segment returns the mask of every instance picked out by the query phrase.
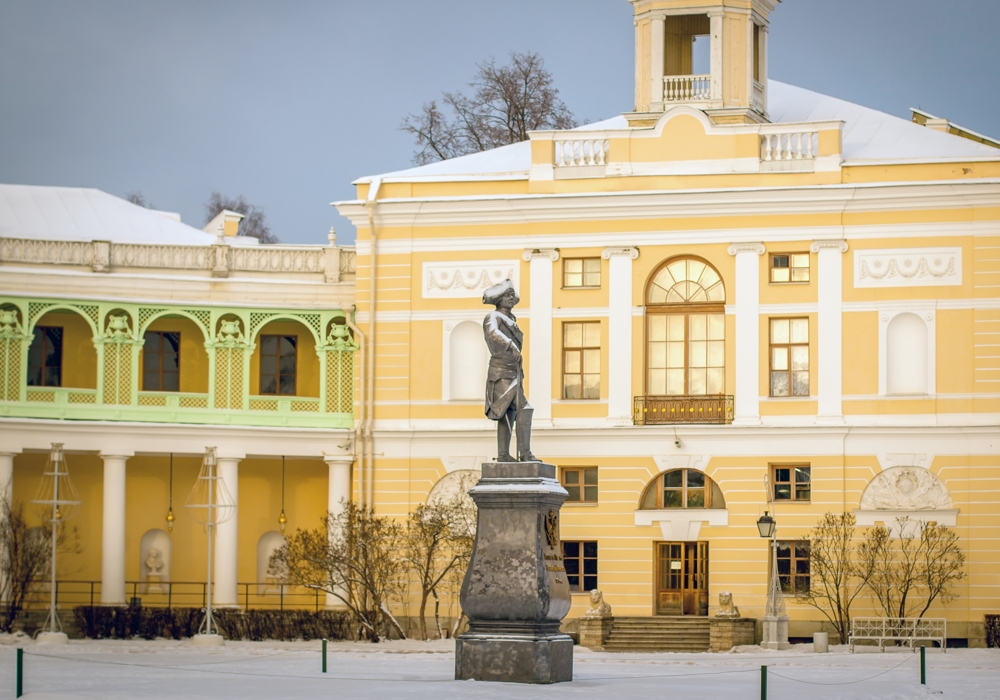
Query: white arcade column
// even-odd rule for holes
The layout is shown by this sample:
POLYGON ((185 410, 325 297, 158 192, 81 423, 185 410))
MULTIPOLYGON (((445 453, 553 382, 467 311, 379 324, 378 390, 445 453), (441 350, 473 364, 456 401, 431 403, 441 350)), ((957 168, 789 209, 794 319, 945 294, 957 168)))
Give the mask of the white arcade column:
POLYGON ((533 427, 552 427, 552 340, 553 296, 553 264, 559 257, 559 251, 552 249, 534 249, 524 251, 522 258, 530 263, 530 320, 528 336, 529 360, 526 374, 528 378, 528 400, 533 409, 533 427))
POLYGON ((817 254, 818 332, 818 408, 817 423, 843 424, 842 401, 842 361, 843 344, 842 331, 843 296, 842 259, 849 246, 844 240, 814 241, 810 247, 810 251, 817 254))
POLYGON ((735 312, 735 340, 736 354, 735 373, 734 418, 733 425, 760 425, 759 392, 760 355, 759 334, 760 323, 759 314, 760 257, 765 251, 764 245, 758 242, 732 244, 728 248, 728 254, 736 256, 735 312))
MULTIPOLYGON (((0 496, 6 503, 8 507, 12 505, 12 496, 13 460, 17 453, 11 452, 0 452, 0 496)), ((0 577, 6 577, 6 572, 0 563, 0 577)))
POLYGON ((606 248, 601 256, 609 262, 609 333, 608 356, 608 422, 616 426, 632 425, 633 396, 632 391, 632 307, 632 273, 633 261, 639 257, 639 249, 632 247, 606 248))
POLYGON ((238 606, 238 469, 241 458, 218 456, 217 461, 217 472, 230 496, 233 505, 231 518, 215 526, 213 586, 214 590, 213 600, 215 606, 238 606))
MULTIPOLYGON (((325 455, 324 459, 329 467, 328 496, 328 511, 333 517, 343 513, 346 504, 351 500, 351 466, 355 456, 348 454, 343 455, 325 455)), ((345 607, 344 603, 334 595, 326 593, 326 608, 341 608, 345 607)))
POLYGON ((108 454, 101 452, 103 463, 103 493, 101 583, 100 601, 102 605, 126 605, 125 574, 126 504, 126 462, 131 455, 108 454))

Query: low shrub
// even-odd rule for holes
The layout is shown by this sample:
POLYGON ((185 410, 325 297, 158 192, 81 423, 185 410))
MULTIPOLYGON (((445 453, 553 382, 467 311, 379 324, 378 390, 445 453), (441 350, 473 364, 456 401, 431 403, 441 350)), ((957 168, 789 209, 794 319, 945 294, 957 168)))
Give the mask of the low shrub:
POLYGON ((341 611, 275 610, 257 609, 247 610, 221 609, 213 611, 213 616, 220 630, 227 638, 252 641, 273 640, 289 641, 319 639, 326 638, 331 640, 352 638, 351 618, 349 614, 341 611))
POLYGON ((984 616, 986 639, 987 648, 1000 648, 1000 614, 988 614, 984 616))

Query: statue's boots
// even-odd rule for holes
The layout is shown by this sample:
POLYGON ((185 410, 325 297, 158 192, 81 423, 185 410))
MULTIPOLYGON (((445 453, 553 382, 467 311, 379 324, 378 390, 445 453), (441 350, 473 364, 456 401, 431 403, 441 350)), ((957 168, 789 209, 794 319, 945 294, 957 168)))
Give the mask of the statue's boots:
POLYGON ((504 462, 513 462, 517 461, 509 452, 511 436, 510 412, 499 419, 498 424, 497 436, 498 444, 498 455, 496 461, 501 463, 504 462))
POLYGON ((536 462, 540 461, 531 453, 530 446, 531 428, 532 422, 533 408, 527 407, 523 407, 518 412, 516 422, 516 436, 518 457, 518 461, 525 462, 536 462))

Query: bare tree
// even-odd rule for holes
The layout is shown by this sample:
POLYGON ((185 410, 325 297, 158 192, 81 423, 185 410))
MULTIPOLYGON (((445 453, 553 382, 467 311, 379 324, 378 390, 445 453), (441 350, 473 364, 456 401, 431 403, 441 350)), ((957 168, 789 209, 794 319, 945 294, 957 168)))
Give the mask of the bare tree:
POLYGON ((204 207, 206 216, 205 223, 209 222, 223 210, 227 210, 242 214, 244 218, 240 223, 240 235, 257 238, 261 243, 269 244, 278 243, 279 239, 271 233, 263 208, 248 203, 242 195, 235 198, 228 197, 214 190, 204 207))
POLYGON ((442 102, 453 114, 451 120, 442 112, 435 100, 424 104, 420 113, 407 115, 399 128, 415 136, 418 148, 412 160, 420 165, 528 140, 528 131, 540 129, 565 129, 577 126, 572 113, 558 96, 558 89, 553 86, 553 78, 538 53, 511 52, 509 65, 497 66, 493 58, 477 65, 478 72, 469 86, 475 90, 470 97, 460 92, 443 93, 442 102))
POLYGON ((365 637, 378 643, 386 620, 405 639, 405 632, 390 611, 389 602, 400 593, 399 586, 405 575, 405 563, 400 553, 404 546, 402 526, 385 517, 375 515, 374 510, 346 501, 343 511, 336 515, 328 514, 323 526, 312 530, 298 530, 271 556, 270 565, 286 571, 288 583, 323 591, 337 598, 353 613, 365 637))
POLYGON ((871 528, 858 549, 862 567, 872 572, 867 585, 884 614, 889 618, 922 617, 938 598, 945 605, 956 597, 951 585, 965 578, 966 555, 958 543, 958 536, 950 529, 932 522, 921 521, 914 523, 904 517, 896 520, 900 535, 897 539, 892 536, 892 529, 881 525, 871 528))
POLYGON ((135 190, 125 194, 125 200, 135 205, 149 209, 154 209, 156 208, 154 204, 146 199, 141 191, 135 190))
MULTIPOLYGON (((27 604, 37 592, 36 583, 45 578, 50 570, 52 551, 52 530, 48 527, 30 527, 24 513, 23 504, 12 505, 6 498, 0 497, 0 597, 3 613, 0 617, 0 631, 11 632, 16 620, 27 604)), ((63 525, 58 532, 56 547, 63 552, 77 552, 77 531, 63 525)))
POLYGON ((864 589, 872 575, 872 562, 859 560, 855 539, 856 521, 854 514, 847 512, 839 514, 826 513, 814 527, 810 535, 810 584, 808 592, 801 597, 802 601, 820 610, 836 629, 842 643, 846 643, 850 629, 850 612, 853 602, 864 589))
POLYGON ((419 611, 420 634, 424 640, 429 638, 426 621, 426 608, 430 597, 434 597, 434 615, 439 639, 445 636, 440 623, 440 598, 439 587, 456 571, 464 572, 471 554, 475 527, 475 505, 466 494, 467 488, 460 488, 460 492, 450 499, 432 501, 425 505, 421 505, 409 515, 407 531, 407 561, 411 570, 416 574, 421 588, 419 611))

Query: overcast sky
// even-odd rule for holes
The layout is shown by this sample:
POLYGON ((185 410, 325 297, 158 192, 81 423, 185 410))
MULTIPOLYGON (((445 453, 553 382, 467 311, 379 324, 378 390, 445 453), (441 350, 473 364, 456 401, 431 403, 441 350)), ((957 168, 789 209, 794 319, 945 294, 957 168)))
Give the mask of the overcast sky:
MULTIPOLYGON (((596 121, 633 109, 634 32, 628 0, 462 0, 192 1, 0 0, 0 183, 95 187, 120 196, 138 189, 160 209, 179 212, 187 224, 203 225, 203 205, 213 189, 263 206, 274 233, 285 243, 323 243, 330 226, 336 226, 341 242, 353 241, 353 229, 328 203, 355 196, 350 182, 360 176, 409 167, 414 149, 410 136, 397 129, 404 116, 444 91, 462 88, 473 77, 476 63, 514 51, 540 52, 565 101, 580 121, 596 121)), ((999 40, 1000 2, 994 0, 785 0, 771 16, 769 77, 909 118, 908 107, 918 107, 989 136, 1000 137, 999 40)))

